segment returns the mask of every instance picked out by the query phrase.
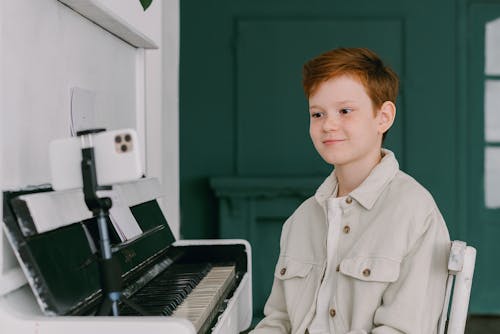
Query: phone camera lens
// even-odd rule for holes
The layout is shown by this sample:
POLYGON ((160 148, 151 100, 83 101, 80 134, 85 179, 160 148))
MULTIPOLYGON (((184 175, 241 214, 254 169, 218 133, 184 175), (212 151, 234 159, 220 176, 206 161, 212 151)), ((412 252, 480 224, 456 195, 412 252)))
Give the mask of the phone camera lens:
POLYGON ((120 148, 122 152, 126 152, 128 148, 127 145, 124 144, 120 146, 120 148))
POLYGON ((130 142, 131 140, 132 139, 130 134, 126 134, 125 136, 125 140, 126 142, 130 142))
POLYGON ((117 144, 121 143, 122 139, 121 136, 117 135, 119 136, 115 136, 115 143, 119 143, 117 144))

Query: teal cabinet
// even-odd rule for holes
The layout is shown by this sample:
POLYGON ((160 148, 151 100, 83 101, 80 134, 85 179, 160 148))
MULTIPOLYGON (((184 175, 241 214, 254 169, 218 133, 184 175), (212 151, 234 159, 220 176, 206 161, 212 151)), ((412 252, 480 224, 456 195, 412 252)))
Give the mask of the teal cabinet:
POLYGON ((275 264, 279 254, 279 247, 280 235, 283 223, 305 199, 309 197, 322 182, 322 178, 267 178, 235 177, 225 178, 211 178, 210 184, 218 199, 219 207, 219 233, 224 238, 243 238, 249 241, 252 246, 253 298, 254 314, 254 320, 262 317, 263 308, 271 289, 275 264))

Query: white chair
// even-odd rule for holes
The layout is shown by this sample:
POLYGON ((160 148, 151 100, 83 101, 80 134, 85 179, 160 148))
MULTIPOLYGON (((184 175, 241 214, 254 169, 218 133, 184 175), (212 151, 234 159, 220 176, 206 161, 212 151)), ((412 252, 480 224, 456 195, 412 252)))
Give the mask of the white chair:
POLYGON ((451 307, 446 334, 464 334, 470 295, 475 264, 476 254, 476 249, 461 241, 452 241, 448 265, 449 277, 448 275, 446 294, 442 312, 438 327, 438 334, 445 334, 445 326, 449 308, 451 307), (453 297, 450 306, 450 298, 453 282, 455 281, 453 289, 453 297))

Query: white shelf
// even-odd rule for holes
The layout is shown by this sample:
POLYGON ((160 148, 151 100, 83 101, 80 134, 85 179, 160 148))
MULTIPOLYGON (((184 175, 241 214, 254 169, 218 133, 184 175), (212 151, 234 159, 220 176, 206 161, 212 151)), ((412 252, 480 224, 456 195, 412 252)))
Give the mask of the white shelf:
MULTIPOLYGON (((149 49, 157 49, 158 47, 152 38, 148 37, 145 32, 138 27, 128 22, 121 16, 110 8, 105 5, 102 0, 59 0, 59 1, 114 35, 135 47, 149 49)), ((137 0, 137 5, 140 2, 137 0)))

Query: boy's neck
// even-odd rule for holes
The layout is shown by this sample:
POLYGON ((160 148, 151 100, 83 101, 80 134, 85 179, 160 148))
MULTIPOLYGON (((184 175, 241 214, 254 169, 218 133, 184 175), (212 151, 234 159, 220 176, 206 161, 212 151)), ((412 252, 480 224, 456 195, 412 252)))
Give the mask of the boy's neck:
POLYGON ((357 161, 352 164, 340 166, 335 166, 335 173, 337 180, 338 184, 338 188, 337 197, 346 196, 359 186, 365 180, 376 165, 380 162, 382 158, 382 154, 381 150, 378 150, 368 155, 363 160, 357 161))

